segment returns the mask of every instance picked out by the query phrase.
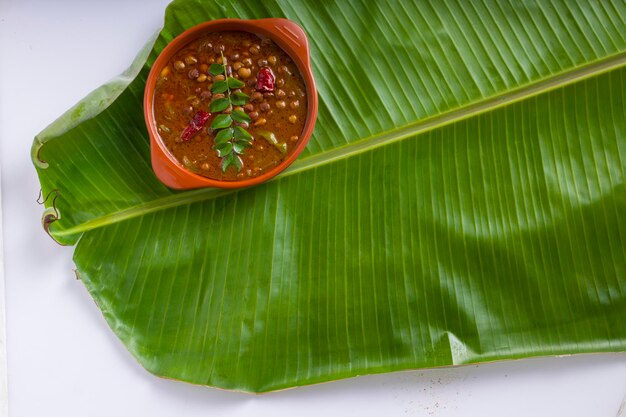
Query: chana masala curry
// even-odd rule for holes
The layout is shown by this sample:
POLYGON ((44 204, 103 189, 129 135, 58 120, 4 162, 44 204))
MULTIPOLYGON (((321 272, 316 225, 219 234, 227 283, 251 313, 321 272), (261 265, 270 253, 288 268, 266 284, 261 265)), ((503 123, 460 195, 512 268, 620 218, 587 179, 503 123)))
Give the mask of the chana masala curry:
POLYGON ((304 81, 292 59, 270 39, 246 32, 213 32, 192 41, 175 54, 161 72, 156 85, 153 110, 157 130, 164 144, 177 161, 190 171, 212 179, 236 181, 258 176, 276 166, 295 148, 305 124, 307 101, 304 81))

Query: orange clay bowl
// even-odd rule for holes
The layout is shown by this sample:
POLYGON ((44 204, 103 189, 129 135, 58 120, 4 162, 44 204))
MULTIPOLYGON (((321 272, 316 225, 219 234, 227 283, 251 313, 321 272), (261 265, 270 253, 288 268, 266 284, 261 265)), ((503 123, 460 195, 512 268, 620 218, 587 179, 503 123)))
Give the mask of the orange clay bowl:
POLYGON ((280 18, 269 18, 257 20, 223 19, 206 22, 190 28, 178 36, 164 48, 154 63, 148 76, 144 96, 144 115, 150 139, 152 167, 158 179, 168 187, 176 189, 188 189, 206 187, 229 188, 240 188, 252 186, 269 180, 287 168, 299 155, 307 144, 314 129, 318 111, 318 101, 317 92, 310 64, 310 57, 308 41, 305 33, 297 24, 289 20, 280 18), (171 155, 158 134, 153 113, 153 102, 156 83, 161 70, 166 66, 174 54, 190 42, 208 33, 223 31, 239 31, 248 32, 269 38, 291 57, 298 68, 305 83, 307 96, 307 115, 303 131, 295 148, 278 165, 259 176, 238 181, 215 180, 198 175, 188 170, 171 155))

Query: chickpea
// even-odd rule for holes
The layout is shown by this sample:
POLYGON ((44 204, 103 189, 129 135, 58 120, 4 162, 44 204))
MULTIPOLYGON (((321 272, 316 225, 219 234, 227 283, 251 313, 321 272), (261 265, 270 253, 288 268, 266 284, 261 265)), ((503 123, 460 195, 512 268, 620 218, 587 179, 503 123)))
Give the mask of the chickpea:
POLYGON ((260 46, 258 45, 253 45, 253 46, 249 48, 249 52, 254 55, 255 55, 259 54, 260 50, 260 46))
POLYGON ((225 95, 222 93, 216 93, 218 94, 214 94, 213 97, 214 99, 225 98, 225 95))
POLYGON ((193 108, 192 106, 186 106, 183 110, 183 112, 184 114, 188 114, 192 113, 194 109, 193 108))
POLYGON ((238 122, 238 125, 245 129, 247 129, 249 127, 249 123, 247 122, 238 122))
POLYGON ((202 89, 201 87, 196 87, 198 88, 195 88, 194 92, 197 94, 201 93, 202 89))
POLYGON ((248 68, 244 67, 240 67, 237 72, 240 77, 245 79, 250 77, 251 73, 251 70, 248 68))
POLYGON ((184 58, 185 63, 188 65, 196 64, 198 62, 197 58, 191 55, 189 55, 184 58))
POLYGON ((216 58, 216 63, 221 64, 223 63, 223 59, 221 56, 216 58))
POLYGON ((270 98, 274 97, 274 93, 272 92, 267 92, 263 93, 263 95, 265 98, 270 98))
POLYGON ((179 71, 184 69, 185 68, 185 64, 181 61, 175 61, 174 64, 174 68, 179 71))
POLYGON ((290 108, 293 109, 297 109, 299 106, 300 105, 299 100, 295 100, 290 103, 290 108))
POLYGON ((260 67, 264 67, 268 65, 268 61, 265 59, 259 59, 257 62, 258 66, 260 67))
POLYGON ((205 171, 210 169, 210 165, 206 162, 201 165, 201 169, 205 170, 205 171))
POLYGON ((276 56, 272 56, 274 55, 268 57, 267 62, 271 65, 275 65, 277 61, 277 60, 276 56))
POLYGON ((202 92, 200 96, 202 100, 206 100, 211 98, 212 95, 211 91, 207 90, 206 90, 202 92))
POLYGON ((197 98, 195 98, 191 103, 191 105, 196 107, 199 106, 200 102, 201 101, 197 98))
POLYGON ((252 112, 254 109, 254 105, 250 103, 247 103, 244 107, 245 111, 250 112, 252 112))
POLYGON ((281 87, 283 87, 285 83, 284 79, 281 78, 276 81, 276 86, 280 88, 281 87))
POLYGON ((305 92, 302 89, 298 88, 297 90, 297 94, 301 97, 304 97, 305 96, 305 92))
POLYGON ((214 57, 210 57, 208 60, 209 65, 210 64, 215 63, 215 59, 214 57))
POLYGON ((199 82, 205 82, 207 79, 207 75, 205 74, 201 74, 197 77, 196 81, 199 82))
POLYGON ((284 98, 286 95, 285 91, 281 89, 278 89, 276 92, 276 97, 280 98, 284 98))
POLYGON ((243 111, 243 107, 239 106, 237 106, 233 108, 235 109, 233 110, 239 111, 243 111))
POLYGON ((291 75, 290 71, 289 71, 288 67, 283 65, 278 68, 278 72, 281 73, 288 74, 286 75, 291 75))
POLYGON ((205 63, 203 63, 199 65, 199 70, 204 73, 206 73, 208 70, 208 65, 205 63))
POLYGON ((247 57, 251 54, 247 51, 243 51, 242 54, 242 56, 247 57))
POLYGON ((214 44, 213 50, 215 53, 219 53, 224 51, 225 50, 225 46, 222 44, 216 44, 215 46, 214 44))
POLYGON ((243 66, 242 62, 238 61, 233 64, 233 68, 236 72, 237 71, 243 66))
POLYGON ((251 77, 253 78, 248 79, 247 84, 251 87, 252 87, 256 86, 257 82, 257 78, 255 77, 251 77))
POLYGON ((249 113, 249 117, 253 120, 254 120, 258 119, 259 115, 259 113, 255 111, 253 111, 249 113))
POLYGON ((288 120, 289 120, 290 123, 295 124, 297 120, 297 116, 295 115, 291 115, 288 120))
POLYGON ((297 142, 299 138, 298 136, 294 135, 295 136, 291 136, 290 139, 293 142, 297 142))
POLYGON ((167 77, 168 73, 169 75, 170 69, 169 67, 168 67, 164 67, 160 74, 160 77, 167 77))
POLYGON ((266 102, 260 104, 260 110, 265 112, 269 110, 270 110, 270 104, 266 102))
POLYGON ((285 101, 281 100, 279 102, 278 100, 275 104, 277 108, 282 109, 286 107, 286 105, 285 101))
POLYGON ((295 97, 296 95, 295 91, 291 91, 288 93, 289 97, 295 97))
POLYGON ((230 57, 232 61, 236 61, 239 60, 240 56, 239 53, 235 52, 236 53, 233 53, 230 57))
POLYGON ((249 67, 252 65, 252 59, 250 58, 244 58, 242 61, 243 65, 249 67))
POLYGON ((248 40, 244 40, 242 43, 243 47, 247 48, 251 46, 251 42, 248 40))
POLYGON ((200 74, 197 68, 193 68, 195 69, 191 69, 188 73, 188 77, 191 79, 194 79, 199 77, 200 74))
POLYGON ((252 125, 256 126, 260 126, 265 125, 267 121, 266 120, 265 118, 260 118, 252 125))
POLYGON ((226 77, 222 74, 218 74, 220 75, 213 76, 213 81, 215 82, 219 81, 223 81, 225 78, 226 77))
POLYGON ((253 93, 250 100, 259 102, 263 100, 263 95, 262 93, 257 91, 258 92, 253 93))
POLYGON ((246 175, 251 176, 252 176, 252 171, 251 169, 247 169, 246 171, 246 175))

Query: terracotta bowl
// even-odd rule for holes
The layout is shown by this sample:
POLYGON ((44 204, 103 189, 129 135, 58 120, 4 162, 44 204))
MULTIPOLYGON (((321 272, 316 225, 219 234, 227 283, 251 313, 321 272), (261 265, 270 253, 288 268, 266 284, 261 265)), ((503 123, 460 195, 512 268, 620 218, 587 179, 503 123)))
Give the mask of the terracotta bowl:
POLYGON ((150 139, 152 167, 158 179, 168 187, 178 189, 188 189, 206 187, 231 188, 241 188, 259 184, 272 178, 288 167, 298 156, 306 146, 314 129, 318 111, 318 101, 317 92, 310 64, 310 57, 308 41, 305 33, 297 24, 287 19, 271 18, 257 20, 223 19, 206 22, 190 28, 178 36, 167 45, 156 59, 148 76, 144 94, 144 115, 150 139), (244 31, 270 38, 291 57, 302 75, 307 91, 307 116, 304 128, 299 140, 292 152, 278 165, 257 177, 237 181, 215 180, 195 174, 187 169, 171 155, 158 134, 153 113, 153 102, 156 83, 161 70, 166 66, 174 54, 190 42, 208 33, 220 31, 244 31))

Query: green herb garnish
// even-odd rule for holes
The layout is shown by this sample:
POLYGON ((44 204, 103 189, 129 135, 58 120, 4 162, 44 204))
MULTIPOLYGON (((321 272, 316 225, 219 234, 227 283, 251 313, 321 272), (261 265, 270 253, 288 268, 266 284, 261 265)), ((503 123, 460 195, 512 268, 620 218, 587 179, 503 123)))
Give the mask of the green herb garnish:
POLYGON ((242 169, 243 163, 241 157, 246 147, 250 146, 250 141, 254 138, 240 125, 233 125, 237 123, 242 124, 251 122, 251 118, 244 111, 234 110, 233 106, 242 106, 249 102, 250 97, 242 92, 231 92, 231 90, 243 87, 245 83, 227 74, 226 67, 227 61, 222 53, 222 64, 212 64, 209 69, 209 73, 215 76, 224 74, 225 80, 215 82, 211 88, 213 94, 224 93, 225 97, 212 100, 209 105, 209 109, 212 113, 227 112, 217 115, 212 122, 211 129, 216 132, 214 149, 222 160, 220 166, 224 173, 232 164, 238 172, 242 169))

